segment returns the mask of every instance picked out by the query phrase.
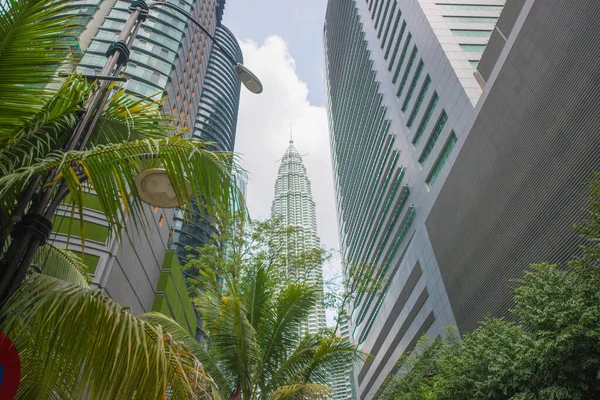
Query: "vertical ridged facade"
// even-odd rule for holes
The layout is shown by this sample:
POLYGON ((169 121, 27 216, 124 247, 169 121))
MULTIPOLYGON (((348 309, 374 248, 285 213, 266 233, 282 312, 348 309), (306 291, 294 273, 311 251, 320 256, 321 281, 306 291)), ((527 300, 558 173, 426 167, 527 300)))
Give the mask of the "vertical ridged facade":
MULTIPOLYGON (((214 46, 211 51, 192 136, 213 143, 210 147, 215 150, 233 152, 235 142, 241 83, 230 62, 219 48, 214 46)), ((213 229, 204 212, 200 210, 194 201, 194 211, 186 217, 179 211, 175 214, 173 227, 174 231, 172 246, 175 247, 181 263, 185 263, 187 252, 184 246, 200 247, 209 242, 213 229)), ((228 28, 219 24, 215 31, 215 36, 220 45, 239 63, 243 63, 243 56, 239 45, 234 35, 228 28)))
MULTIPOLYGON (((312 197, 311 186, 301 156, 294 146, 291 140, 290 144, 281 161, 275 185, 275 195, 272 205, 272 217, 278 219, 283 226, 293 228, 292 234, 284 236, 279 240, 284 241, 283 246, 287 250, 292 249, 300 252, 319 247, 319 239, 317 235, 315 204, 312 197)), ((322 295, 320 300, 311 312, 306 323, 302 328, 303 332, 314 333, 326 326, 324 305, 322 295)), ((310 283, 320 285, 322 290, 323 281, 321 265, 318 270, 312 269, 307 278, 310 283)), ((292 271, 293 267, 288 265, 289 270, 278 272, 289 276, 297 276, 297 271, 292 271)))
POLYGON ((573 227, 589 217, 588 204, 589 188, 587 182, 600 167, 600 56, 598 20, 600 16, 600 3, 595 0, 582 0, 575 3, 556 0, 508 0, 477 71, 485 82, 480 109, 458 158, 428 217, 427 227, 459 330, 464 333, 473 330, 485 315, 508 316, 513 304, 511 297, 515 279, 522 277, 523 272, 531 263, 550 262, 564 266, 573 255, 580 255, 582 239, 573 227))
MULTIPOLYGON (((215 143, 215 150, 232 152, 234 150, 240 94, 241 82, 231 63, 216 45, 211 52, 207 71, 194 127, 193 136, 215 143)), ((243 63, 242 51, 234 35, 227 27, 220 25, 215 30, 215 38, 237 62, 243 63)))
POLYGON ((370 263, 374 280, 383 282, 383 291, 358 296, 350 308, 349 335, 373 359, 353 371, 353 378, 357 399, 372 399, 387 377, 397 372, 396 364, 401 355, 413 349, 421 335, 438 336, 446 324, 456 324, 425 225, 428 214, 450 168, 455 160, 475 114, 475 105, 483 91, 472 73, 488 39, 503 2, 488 0, 476 3, 457 0, 328 0, 324 31, 327 105, 337 207, 342 250, 347 263, 370 263), (479 43, 482 47, 466 47, 479 43))

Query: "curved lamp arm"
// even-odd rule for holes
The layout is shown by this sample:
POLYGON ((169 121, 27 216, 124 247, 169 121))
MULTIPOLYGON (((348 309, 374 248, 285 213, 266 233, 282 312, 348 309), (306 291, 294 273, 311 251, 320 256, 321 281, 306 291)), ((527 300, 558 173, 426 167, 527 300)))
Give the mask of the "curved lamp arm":
POLYGON ((180 7, 165 1, 155 1, 148 4, 148 8, 150 9, 162 7, 166 7, 176 11, 183 15, 196 26, 205 34, 206 34, 232 64, 241 81, 248 90, 256 94, 260 94, 263 90, 263 86, 258 77, 255 75, 247 68, 233 58, 230 54, 216 39, 207 29, 196 20, 186 11, 180 7))

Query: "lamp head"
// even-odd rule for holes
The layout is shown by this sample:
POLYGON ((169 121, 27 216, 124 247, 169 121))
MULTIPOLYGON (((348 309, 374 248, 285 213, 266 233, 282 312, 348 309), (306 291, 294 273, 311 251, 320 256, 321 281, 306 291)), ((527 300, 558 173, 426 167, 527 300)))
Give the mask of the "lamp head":
MULTIPOLYGON (((165 170, 161 168, 151 168, 143 171, 134 178, 134 181, 138 191, 140 198, 143 202, 156 207, 165 208, 178 208, 182 206, 178 200, 176 193, 169 177, 165 170)), ((185 183, 187 197, 190 198, 192 194, 192 189, 190 183, 186 179, 185 183)))
POLYGON ((258 94, 262 93, 263 89, 262 83, 260 81, 251 71, 240 63, 236 63, 234 66, 234 70, 238 75, 241 81, 247 89, 253 93, 258 94))

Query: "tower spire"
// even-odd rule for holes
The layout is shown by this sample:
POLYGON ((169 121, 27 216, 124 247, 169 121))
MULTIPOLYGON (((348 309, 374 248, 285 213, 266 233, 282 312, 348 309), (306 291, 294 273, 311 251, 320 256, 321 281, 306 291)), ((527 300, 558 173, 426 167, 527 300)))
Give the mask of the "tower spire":
POLYGON ((292 144, 293 144, 292 128, 292 124, 290 124, 290 138, 289 143, 292 144))

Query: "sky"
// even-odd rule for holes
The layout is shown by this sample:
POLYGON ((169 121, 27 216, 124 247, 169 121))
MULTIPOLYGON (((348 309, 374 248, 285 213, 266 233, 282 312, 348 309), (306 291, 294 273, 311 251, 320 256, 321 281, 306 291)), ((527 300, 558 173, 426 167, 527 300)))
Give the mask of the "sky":
MULTIPOLYGON (((322 35, 326 0, 306 0, 302 2, 287 0, 227 0, 223 22, 238 38, 244 57, 244 65, 251 69, 262 81, 264 89, 263 94, 255 95, 242 88, 239 112, 235 152, 241 156, 243 166, 248 170, 249 178, 247 198, 248 207, 253 218, 269 218, 279 162, 289 144, 290 126, 292 130, 294 145, 303 157, 316 206, 318 232, 323 246, 329 249, 339 249, 337 218, 335 203, 326 112, 324 105, 322 35)), ((335 259, 324 266, 324 278, 328 280, 340 274, 339 259, 335 259)), ((328 314, 328 323, 332 321, 331 310, 328 314)))

